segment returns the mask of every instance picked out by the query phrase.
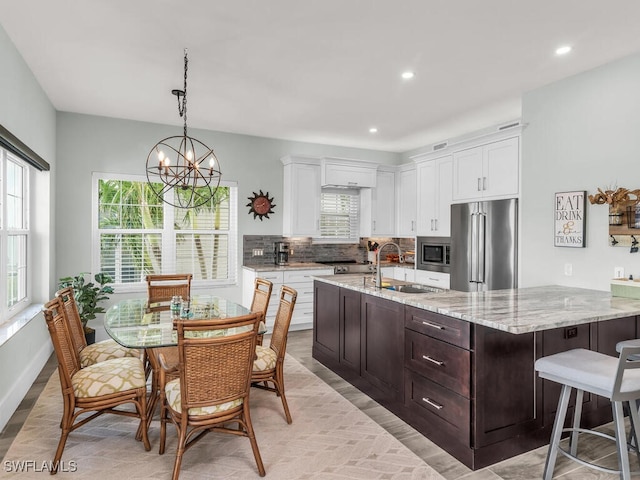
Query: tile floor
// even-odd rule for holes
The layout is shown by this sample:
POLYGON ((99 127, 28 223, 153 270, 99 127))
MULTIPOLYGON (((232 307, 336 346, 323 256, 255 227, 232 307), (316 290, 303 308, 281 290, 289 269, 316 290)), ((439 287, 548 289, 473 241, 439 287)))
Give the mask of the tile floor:
MULTIPOLYGON (((541 478, 547 448, 541 448, 477 471, 472 471, 431 442, 397 417, 313 359, 311 355, 312 331, 290 332, 287 352, 291 355, 393 435, 448 480, 527 480, 541 478)), ((0 459, 4 456, 14 438, 46 383, 58 364, 52 355, 25 398, 5 428, 0 434, 0 459)), ((585 469, 565 458, 560 458, 556 467, 556 478, 564 480, 606 480, 618 478, 618 476, 585 469)), ((612 442, 596 437, 591 437, 580 443, 585 455, 594 460, 598 459, 601 465, 615 466, 614 447, 612 442)), ((637 460, 633 457, 631 468, 636 470, 640 468, 637 460)))

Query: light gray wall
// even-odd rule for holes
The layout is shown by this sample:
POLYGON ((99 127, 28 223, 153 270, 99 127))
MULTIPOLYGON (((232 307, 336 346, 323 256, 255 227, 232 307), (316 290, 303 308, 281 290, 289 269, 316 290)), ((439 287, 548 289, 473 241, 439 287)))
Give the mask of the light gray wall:
POLYGON ((640 278, 640 254, 629 254, 629 248, 608 247, 608 211, 607 206, 586 204, 586 248, 553 247, 554 193, 563 191, 586 190, 588 195, 596 193, 597 189, 615 185, 631 189, 640 189, 640 55, 635 55, 563 80, 528 93, 523 98, 523 121, 526 126, 522 136, 521 243, 521 286, 556 284, 608 290, 615 266, 625 266, 625 272, 640 278), (564 266, 568 263, 572 265, 573 276, 564 276, 564 266))
MULTIPOLYGON (((54 200, 50 186, 51 179, 55 168, 55 110, 29 69, 1 26, 0 29, 0 63, 2 70, 0 77, 0 123, 52 165, 52 173, 35 173, 35 185, 29 202, 35 219, 31 226, 35 234, 29 252, 31 257, 33 302, 44 303, 54 291, 53 281, 54 257, 50 254, 54 249, 52 232, 54 200)), ((40 371, 52 351, 49 335, 42 315, 38 314, 5 343, 0 346, 0 431, 2 429, 40 371)))
MULTIPOLYGON (((57 156, 61 174, 57 177, 55 188, 58 211, 58 219, 55 230, 56 239, 57 277, 91 270, 91 172, 113 172, 145 175, 146 159, 152 147, 160 140, 168 136, 182 134, 180 127, 69 113, 57 113, 57 156)), ((223 180, 236 181, 239 189, 238 202, 238 281, 241 283, 242 235, 280 235, 282 231, 283 167, 280 158, 291 153, 319 156, 333 156, 375 161, 387 164, 397 164, 400 155, 393 153, 305 143, 193 129, 188 133, 213 148, 221 164, 223 180), (247 198, 259 190, 268 191, 276 205, 274 214, 262 221, 248 214, 247 198)), ((241 302, 241 285, 224 290, 224 296, 241 302)))

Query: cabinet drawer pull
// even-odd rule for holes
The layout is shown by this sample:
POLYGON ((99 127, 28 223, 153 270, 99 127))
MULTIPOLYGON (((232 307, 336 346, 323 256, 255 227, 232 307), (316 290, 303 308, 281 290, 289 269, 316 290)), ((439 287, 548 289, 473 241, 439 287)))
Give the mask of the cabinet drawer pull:
POLYGON ((423 324, 430 327, 436 328, 442 330, 444 330, 444 326, 436 324, 426 321, 422 321, 423 324))
POLYGON ((422 358, 439 366, 443 366, 445 362, 437 360, 427 355, 423 355, 422 358))
POLYGON ((422 398, 422 401, 439 410, 443 408, 443 405, 439 404, 428 398, 422 398))

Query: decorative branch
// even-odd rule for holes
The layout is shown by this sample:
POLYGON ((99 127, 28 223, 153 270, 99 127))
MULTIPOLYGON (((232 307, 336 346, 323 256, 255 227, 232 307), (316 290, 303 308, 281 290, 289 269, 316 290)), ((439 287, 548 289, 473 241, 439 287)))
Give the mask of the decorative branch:
POLYGON ((589 200, 591 204, 607 204, 611 207, 615 207, 620 204, 625 204, 632 202, 636 204, 640 204, 640 189, 632 190, 624 188, 619 188, 615 190, 607 190, 603 191, 598 187, 598 193, 588 196, 589 200))

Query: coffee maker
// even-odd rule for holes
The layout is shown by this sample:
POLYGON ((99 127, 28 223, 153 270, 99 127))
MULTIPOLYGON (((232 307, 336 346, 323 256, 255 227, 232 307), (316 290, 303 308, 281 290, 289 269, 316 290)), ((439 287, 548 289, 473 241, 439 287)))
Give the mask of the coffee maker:
POLYGON ((289 248, 289 244, 284 242, 275 242, 274 255, 275 253, 275 264, 283 266, 284 265, 288 265, 289 248))

